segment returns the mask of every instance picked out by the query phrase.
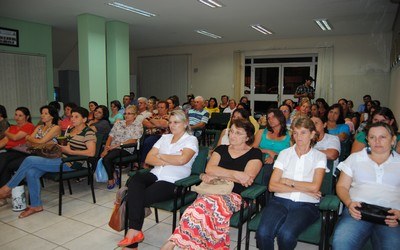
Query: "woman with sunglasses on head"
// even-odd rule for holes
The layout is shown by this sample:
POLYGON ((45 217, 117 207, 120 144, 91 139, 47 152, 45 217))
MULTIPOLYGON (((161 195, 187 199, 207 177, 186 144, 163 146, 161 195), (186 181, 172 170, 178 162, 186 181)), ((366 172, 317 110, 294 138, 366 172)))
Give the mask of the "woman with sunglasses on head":
POLYGON ((168 200, 174 198, 174 191, 176 187, 174 183, 178 180, 189 176, 191 172, 191 167, 198 153, 198 141, 196 137, 190 134, 190 128, 188 118, 183 110, 175 110, 171 112, 169 119, 169 126, 170 134, 165 134, 155 143, 153 147, 147 155, 145 162, 155 167, 150 172, 144 173, 138 173, 131 178, 128 185, 127 203, 129 223, 127 232, 124 238, 117 245, 121 247, 129 247, 129 249, 137 249, 139 243, 144 240, 144 235, 142 231, 145 214, 145 208, 154 203, 168 200))
MULTIPOLYGON (((59 172, 59 167, 62 162, 62 158, 47 158, 36 156, 28 156, 22 163, 18 170, 8 183, 1 188, 0 189, 0 198, 10 197, 12 188, 16 187, 24 179, 26 180, 28 187, 31 206, 26 209, 19 216, 19 218, 24 218, 33 214, 43 211, 43 206, 40 198, 41 192, 40 177, 49 172, 59 172)), ((94 131, 86 125, 89 111, 79 106, 71 111, 71 121, 72 127, 66 132, 70 138, 66 146, 60 146, 64 158, 66 155, 73 156, 83 156, 94 157, 96 150, 96 137, 94 131)), ((71 163, 63 163, 63 171, 73 171, 71 163)))
POLYGON ((352 154, 344 161, 339 164, 338 168, 341 172, 336 188, 337 194, 345 206, 345 208, 335 228, 333 239, 333 249, 339 249, 343 250, 352 249, 362 249, 366 242, 371 239, 373 249, 397 249, 400 244, 400 229, 399 225, 400 213, 400 155, 393 150, 396 144, 396 134, 391 125, 384 122, 377 122, 370 125, 366 131, 366 138, 369 146, 358 152, 352 154), (385 219, 383 225, 369 221, 362 215, 359 209, 366 205, 360 202, 389 208, 388 215, 385 219))
POLYGON ((115 173, 115 169, 114 160, 122 156, 128 156, 134 153, 135 148, 129 148, 121 149, 120 146, 124 144, 136 143, 141 137, 143 133, 143 126, 141 122, 135 118, 138 116, 136 106, 132 105, 125 108, 124 114, 125 120, 121 120, 115 123, 110 132, 108 137, 103 151, 101 154, 102 161, 108 175, 107 189, 113 189, 117 183, 115 182, 119 180, 119 173, 115 173))

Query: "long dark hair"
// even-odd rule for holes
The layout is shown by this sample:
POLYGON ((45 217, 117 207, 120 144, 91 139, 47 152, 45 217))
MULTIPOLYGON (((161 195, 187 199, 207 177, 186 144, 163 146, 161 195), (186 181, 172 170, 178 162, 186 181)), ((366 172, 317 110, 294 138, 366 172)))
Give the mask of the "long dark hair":
MULTIPOLYGON (((276 118, 277 118, 279 122, 281 127, 279 132, 278 135, 280 137, 286 135, 287 130, 286 123, 286 119, 284 115, 283 116, 283 112, 278 109, 274 108, 270 108, 267 112, 267 117, 268 117, 268 114, 273 113, 275 117, 276 118)), ((267 122, 266 127, 268 131, 273 132, 273 130, 268 121, 268 118, 267 118, 267 122)))
POLYGON ((210 97, 209 99, 207 108, 210 108, 210 101, 213 100, 214 100, 215 104, 213 108, 217 108, 218 106, 218 102, 216 98, 214 97, 210 97))
POLYGON ((377 109, 373 112, 373 113, 371 117, 371 122, 370 122, 372 125, 372 120, 375 115, 380 115, 384 117, 389 120, 393 120, 393 124, 392 122, 391 126, 392 127, 394 132, 397 133, 398 131, 398 124, 393 113, 390 108, 385 107, 381 107, 377 109))
POLYGON ((121 101, 115 100, 114 100, 110 102, 110 108, 112 104, 118 108, 118 110, 120 110, 122 106, 120 102, 121 101))
POLYGON ((31 123, 32 122, 31 118, 31 114, 28 108, 24 107, 19 107, 14 111, 21 111, 26 117, 27 115, 27 121, 31 123))
POLYGON ((103 113, 103 116, 101 120, 104 120, 109 121, 109 109, 104 105, 100 105, 96 107, 94 111, 96 111, 98 109, 102 109, 103 113))
POLYGON ((345 122, 343 114, 343 110, 341 105, 337 103, 336 103, 332 105, 331 105, 328 110, 327 113, 328 115, 330 111, 336 108, 339 110, 339 116, 336 122, 336 124, 344 124, 345 122))
POLYGON ((7 118, 7 112, 5 106, 1 105, 0 106, 0 116, 3 118, 7 118))
POLYGON ((41 114, 43 109, 47 109, 49 113, 53 118, 52 120, 52 124, 53 124, 57 125, 59 120, 59 116, 58 111, 55 106, 49 105, 45 105, 40 108, 40 112, 41 114))

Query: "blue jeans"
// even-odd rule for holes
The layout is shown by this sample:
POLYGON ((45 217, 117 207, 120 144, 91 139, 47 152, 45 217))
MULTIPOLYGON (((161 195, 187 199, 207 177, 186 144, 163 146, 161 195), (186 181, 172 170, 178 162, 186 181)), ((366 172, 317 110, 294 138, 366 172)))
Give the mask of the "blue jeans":
POLYGON ((280 198, 274 196, 263 211, 258 229, 256 233, 257 246, 262 250, 274 250, 274 240, 276 236, 279 248, 287 250, 296 248, 297 243, 297 239, 301 232, 305 230, 309 226, 319 219, 320 213, 318 208, 315 203, 299 202, 295 202, 288 199, 280 198))
MULTIPOLYGON (((18 170, 8 183, 7 186, 11 188, 18 186, 20 182, 24 179, 26 179, 29 191, 31 206, 34 207, 41 206, 42 204, 40 197, 41 188, 40 181, 40 177, 49 172, 59 172, 59 166, 61 163, 61 158, 50 159, 36 156, 28 156, 22 163, 18 170)), ((73 171, 70 167, 64 164, 63 169, 65 171, 73 171)))
POLYGON ((345 208, 337 225, 336 226, 333 239, 333 249, 337 249, 344 250, 362 249, 366 242, 371 238, 373 249, 388 249, 386 250, 397 249, 400 245, 400 226, 394 227, 390 227, 365 221, 359 220, 354 219, 349 213, 348 209, 345 208))

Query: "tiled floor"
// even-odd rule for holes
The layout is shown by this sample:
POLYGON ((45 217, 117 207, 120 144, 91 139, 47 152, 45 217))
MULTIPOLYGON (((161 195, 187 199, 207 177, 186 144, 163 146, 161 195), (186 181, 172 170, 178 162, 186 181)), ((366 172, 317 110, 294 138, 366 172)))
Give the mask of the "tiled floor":
MULTIPOLYGON (((108 191, 103 183, 95 184, 95 190, 97 203, 93 205, 90 189, 85 181, 78 183, 72 183, 73 195, 66 194, 63 198, 63 215, 58 217, 58 184, 50 181, 45 181, 45 187, 42 191, 42 197, 44 205, 44 211, 23 219, 18 219, 19 212, 13 212, 10 204, 0 208, 0 249, 4 249, 8 250, 19 249, 41 250, 52 249, 60 250, 63 249, 86 249, 107 250, 118 249, 117 243, 123 236, 123 232, 117 232, 108 227, 108 221, 112 211, 116 188, 112 191, 108 191)), ((159 211, 160 223, 157 224, 154 219, 154 215, 150 215, 145 221, 143 229, 145 236, 144 242, 140 245, 140 249, 159 249, 161 246, 171 234, 172 214, 167 212, 159 211)), ((236 249, 237 229, 231 228, 231 249, 236 249)), ((305 250, 313 250, 318 248, 316 246, 299 243, 296 249, 305 250)), ((254 234, 251 234, 250 249, 257 249, 255 246, 254 234)), ((244 243, 241 248, 244 249, 244 243)))

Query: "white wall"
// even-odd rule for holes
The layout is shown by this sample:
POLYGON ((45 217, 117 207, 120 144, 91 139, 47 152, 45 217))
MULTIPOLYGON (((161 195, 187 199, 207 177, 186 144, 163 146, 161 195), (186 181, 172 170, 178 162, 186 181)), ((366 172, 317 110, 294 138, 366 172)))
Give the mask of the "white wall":
POLYGON ((371 94, 373 98, 381 101, 382 105, 389 105, 390 78, 389 57, 391 42, 391 33, 384 34, 360 35, 333 37, 323 37, 277 40, 269 40, 253 42, 175 47, 133 51, 131 55, 131 74, 137 74, 137 57, 174 54, 192 54, 192 80, 189 92, 206 97, 213 96, 219 98, 223 93, 233 97, 234 91, 233 87, 234 81, 234 51, 240 51, 246 52, 266 50, 266 54, 272 50, 280 50, 313 49, 320 47, 333 46, 333 101, 342 97, 352 99, 357 107, 362 101, 362 95, 371 94), (194 73, 196 67, 198 72, 194 73))

